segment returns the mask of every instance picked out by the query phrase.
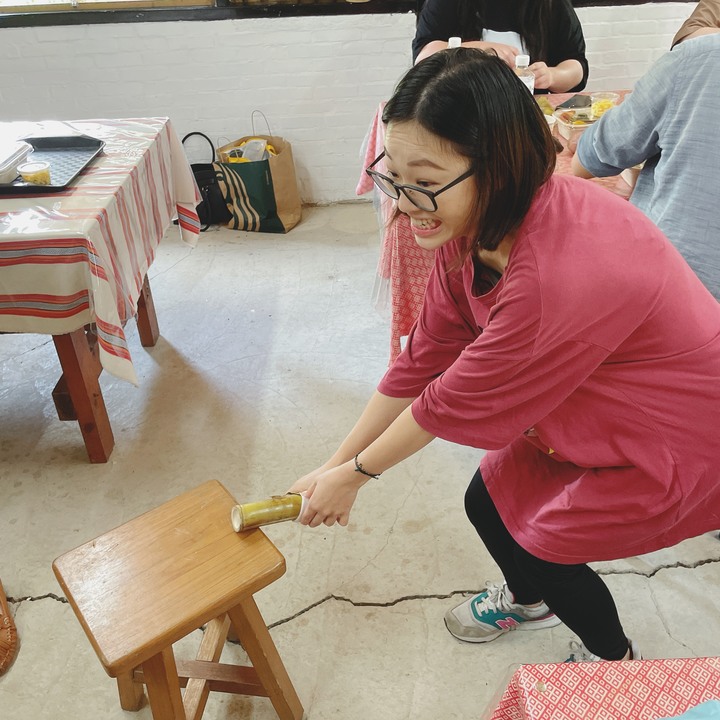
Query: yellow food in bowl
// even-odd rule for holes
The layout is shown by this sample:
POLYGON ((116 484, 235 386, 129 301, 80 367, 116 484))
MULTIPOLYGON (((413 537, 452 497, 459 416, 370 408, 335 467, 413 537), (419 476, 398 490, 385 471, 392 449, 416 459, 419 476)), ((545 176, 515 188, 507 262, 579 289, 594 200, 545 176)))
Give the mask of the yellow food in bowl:
POLYGON ((596 101, 592 105, 592 113, 595 118, 599 118, 608 110, 614 107, 615 103, 611 100, 604 99, 596 101))
POLYGON ((49 163, 45 162, 29 162, 19 166, 17 170, 25 182, 37 185, 49 185, 51 181, 50 168, 49 163))

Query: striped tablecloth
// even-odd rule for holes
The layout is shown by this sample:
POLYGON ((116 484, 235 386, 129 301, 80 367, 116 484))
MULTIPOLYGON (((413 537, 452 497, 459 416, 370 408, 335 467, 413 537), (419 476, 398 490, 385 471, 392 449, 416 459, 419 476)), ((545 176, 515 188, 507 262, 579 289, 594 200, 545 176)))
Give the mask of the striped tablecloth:
POLYGON ((485 720, 659 720, 674 717, 706 701, 720 698, 720 658, 707 658, 665 659, 634 661, 521 665, 513 674, 499 701, 483 716, 485 720))
MULTIPOLYGON (((377 297, 389 297, 391 316, 390 362, 394 362, 401 350, 401 339, 408 335, 420 312, 426 286, 434 261, 434 251, 421 248, 415 241, 408 216, 401 214, 391 221, 394 211, 394 203, 380 192, 380 220, 383 227, 382 247, 378 267, 377 297), (389 283, 389 293, 384 289, 389 283)), ((381 119, 384 102, 379 107, 372 121, 365 146, 364 165, 356 190, 358 196, 373 190, 373 182, 363 170, 383 151, 384 129, 381 119)), ((629 197, 631 189, 624 180, 618 177, 591 180, 624 197, 629 197)), ((566 148, 557 157, 556 172, 569 174, 572 153, 566 148)), ((553 108, 571 97, 573 93, 546 95, 553 108)), ((384 173, 384 160, 377 168, 384 173)), ((621 91, 620 95, 625 96, 626 91, 621 91)))
POLYGON ((105 141, 104 149, 65 190, 48 194, 0 195, 0 331, 58 335, 68 333, 91 323, 96 324, 100 360, 104 368, 121 379, 138 384, 123 329, 125 322, 134 315, 142 286, 160 240, 176 216, 183 240, 195 245, 201 227, 195 209, 200 196, 181 143, 167 118, 133 119, 35 123, 0 123, 0 140, 31 136, 83 134, 105 141))

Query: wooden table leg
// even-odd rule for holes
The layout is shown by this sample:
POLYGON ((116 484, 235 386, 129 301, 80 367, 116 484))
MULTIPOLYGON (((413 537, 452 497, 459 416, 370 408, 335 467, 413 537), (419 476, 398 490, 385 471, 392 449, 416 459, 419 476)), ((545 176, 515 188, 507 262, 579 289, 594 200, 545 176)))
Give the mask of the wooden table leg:
POLYGON ((185 720, 186 716, 172 647, 168 647, 142 664, 143 674, 153 718, 155 720, 185 720))
POLYGON ((148 278, 146 275, 138 302, 137 309, 137 322, 140 339, 143 347, 154 347, 159 337, 159 328, 153 299, 148 278))
POLYGON ((107 462, 114 446, 114 439, 98 379, 97 361, 90 349, 84 328, 71 333, 53 336, 54 341, 69 394, 74 408, 90 461, 96 463, 107 462))
MULTIPOLYGON (((59 419, 63 421, 76 421, 78 418, 73 405, 64 375, 61 376, 52 392, 53 399, 59 419)), ((96 376, 99 377, 102 371, 102 366, 99 357, 99 353, 97 341, 97 337, 93 325, 86 325, 85 329, 88 346, 93 358, 96 376)))
POLYGON ((61 375, 52 392, 52 396, 57 412, 58 418, 63 421, 73 421, 78 419, 73 405, 64 375, 61 375))
POLYGON ((300 720, 303 715, 303 708, 254 599, 250 596, 246 598, 237 606, 228 612, 232 624, 246 652, 278 715, 281 720, 300 720))

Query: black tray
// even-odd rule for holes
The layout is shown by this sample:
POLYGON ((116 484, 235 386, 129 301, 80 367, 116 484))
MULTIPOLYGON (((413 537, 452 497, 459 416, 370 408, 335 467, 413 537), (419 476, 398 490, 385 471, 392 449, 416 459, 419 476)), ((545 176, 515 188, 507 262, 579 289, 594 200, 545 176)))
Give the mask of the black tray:
POLYGON ((50 164, 51 185, 38 185, 27 183, 20 178, 11 183, 0 185, 0 194, 15 194, 26 193, 41 194, 58 191, 66 188, 89 163, 101 152, 105 144, 103 141, 84 135, 31 137, 23 138, 34 149, 24 162, 46 161, 50 164))

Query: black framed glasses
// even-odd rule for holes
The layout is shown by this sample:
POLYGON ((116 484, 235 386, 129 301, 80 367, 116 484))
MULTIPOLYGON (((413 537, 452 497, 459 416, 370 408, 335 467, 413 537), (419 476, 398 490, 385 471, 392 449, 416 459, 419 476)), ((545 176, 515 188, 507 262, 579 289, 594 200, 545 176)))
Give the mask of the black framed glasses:
POLYGON ((398 200, 402 192, 411 203, 423 211, 434 212, 438 209, 436 200, 437 196, 472 176, 474 172, 472 168, 439 190, 434 192, 414 185, 404 185, 398 184, 389 177, 373 169, 376 164, 385 156, 385 150, 367 167, 366 172, 372 179, 375 185, 385 194, 393 199, 398 200))

